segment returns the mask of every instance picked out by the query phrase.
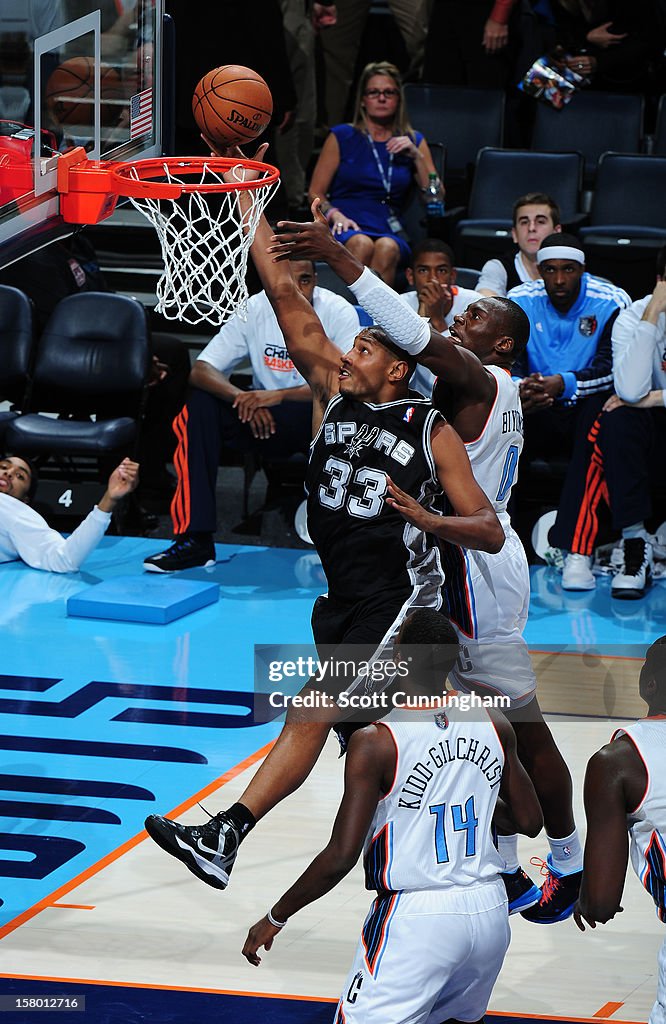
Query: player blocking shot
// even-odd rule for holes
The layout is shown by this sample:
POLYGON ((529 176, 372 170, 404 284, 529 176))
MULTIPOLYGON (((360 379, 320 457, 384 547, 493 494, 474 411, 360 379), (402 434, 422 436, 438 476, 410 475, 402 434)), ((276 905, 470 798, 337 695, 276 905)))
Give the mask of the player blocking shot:
POLYGON ((420 338, 419 361, 438 377, 432 400, 464 442, 476 480, 490 497, 506 536, 500 553, 489 553, 454 544, 440 533, 440 519, 390 480, 388 499, 413 526, 440 538, 440 555, 446 578, 444 589, 445 607, 458 632, 463 651, 452 675, 459 690, 509 696, 519 753, 535 785, 543 809, 550 852, 542 870, 546 877, 540 889, 519 866, 516 835, 499 835, 499 848, 506 862, 505 880, 512 914, 519 912, 535 923, 555 923, 571 915, 581 880, 582 852, 573 817, 571 776, 540 710, 536 694, 536 680, 523 634, 529 606, 530 582, 526 555, 507 511, 523 445, 522 413, 518 387, 511 377, 512 362, 521 354, 529 337, 529 321, 518 305, 507 298, 485 298, 471 303, 463 313, 456 315, 447 335, 439 334, 385 284, 371 274, 332 236, 315 203, 313 224, 282 223, 270 249, 277 259, 308 257, 328 262, 378 324, 382 325, 401 346, 420 338))
POLYGON ((500 874, 503 864, 491 838, 493 817, 512 817, 511 826, 534 836, 542 825, 541 813, 534 789, 516 754, 515 734, 500 712, 482 713, 456 704, 457 693, 445 689, 446 677, 455 664, 459 649, 455 631, 443 614, 427 608, 409 614, 398 634, 395 657, 410 668, 400 685, 410 697, 421 698, 418 710, 393 709, 383 720, 353 733, 346 758, 344 792, 328 844, 298 879, 250 930, 242 951, 251 964, 260 965, 259 949, 269 949, 294 914, 326 893, 345 877, 363 852, 366 888, 376 891, 338 1007, 335 1024, 434 1024, 481 1021, 510 942, 506 893, 500 874))
MULTIPOLYGON (((445 492, 452 514, 438 514, 443 537, 466 547, 499 551, 505 535, 490 502, 474 479, 461 439, 430 402, 408 391, 415 360, 380 328, 363 329, 343 356, 326 335, 314 310, 296 287, 288 267, 267 255, 272 231, 262 217, 251 251, 265 290, 273 306, 293 363, 311 387, 313 398, 313 441, 307 476, 309 528, 327 575, 328 594, 317 600, 312 618, 316 645, 334 649, 338 657, 371 663, 389 655, 398 629, 407 612, 419 607, 441 608, 442 573, 437 540, 406 521, 388 499, 388 475, 406 494, 434 509, 436 498, 445 492)), ((367 675, 361 674, 326 694, 332 698, 328 707, 290 709, 278 740, 238 803, 203 826, 191 828, 152 814, 145 825, 152 838, 209 885, 224 889, 241 840, 260 818, 303 783, 318 758, 330 728, 345 719, 337 698, 370 692, 372 684, 367 675)), ((311 681, 306 690, 322 686, 311 681)))

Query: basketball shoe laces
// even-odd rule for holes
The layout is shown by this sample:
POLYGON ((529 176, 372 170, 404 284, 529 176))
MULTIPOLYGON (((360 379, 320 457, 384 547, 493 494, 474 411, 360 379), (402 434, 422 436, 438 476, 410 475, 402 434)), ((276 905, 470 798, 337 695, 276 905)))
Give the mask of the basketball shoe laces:
POLYGON ((546 861, 538 857, 534 856, 530 860, 531 865, 538 868, 541 875, 546 877, 541 889, 542 894, 538 904, 542 906, 549 903, 554 897, 560 887, 560 880, 553 874, 546 861))

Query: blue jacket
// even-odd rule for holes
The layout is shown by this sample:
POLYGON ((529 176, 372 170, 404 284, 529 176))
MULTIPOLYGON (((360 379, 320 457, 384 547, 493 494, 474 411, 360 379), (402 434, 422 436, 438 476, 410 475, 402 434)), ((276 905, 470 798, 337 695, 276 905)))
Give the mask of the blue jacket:
POLYGON ((537 372, 544 375, 560 374, 564 381, 564 390, 559 399, 571 403, 596 392, 610 390, 613 384, 611 335, 612 325, 620 310, 630 305, 631 299, 623 289, 586 272, 582 275, 579 295, 572 307, 565 313, 557 312, 548 297, 542 280, 520 285, 510 290, 507 296, 518 303, 529 317, 531 329, 528 345, 524 353, 514 364, 513 373, 517 378, 537 372))

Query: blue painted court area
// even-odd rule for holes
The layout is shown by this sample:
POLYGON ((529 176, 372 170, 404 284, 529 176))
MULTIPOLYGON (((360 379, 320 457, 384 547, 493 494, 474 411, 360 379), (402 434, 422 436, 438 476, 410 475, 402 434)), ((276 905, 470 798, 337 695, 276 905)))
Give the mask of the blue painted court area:
POLYGON ((0 685, 2 768, 0 776, 0 928, 140 832, 147 813, 175 808, 276 737, 279 724, 256 724, 252 716, 253 643, 294 643, 308 639, 311 605, 321 588, 319 562, 308 552, 255 548, 219 548, 220 561, 214 568, 182 574, 220 584, 220 601, 165 626, 67 618, 66 598, 97 581, 141 571, 141 560, 156 547, 154 541, 107 537, 79 575, 62 576, 31 570, 17 562, 0 567, 4 659, 0 685))
MULTIPOLYGON (((31 998, 37 1002, 62 1000, 59 1006, 64 1007, 76 999, 78 1010, 59 1009, 57 1019, 62 1024, 79 1024, 86 1020, 101 1024, 177 1024, 184 1022, 218 1021, 238 1024, 332 1024, 336 1005, 331 1001, 254 995, 202 992, 191 990, 99 985, 70 982, 66 983, 0 978, 0 1008, 7 1013, 6 1022, 32 1019, 30 1012, 20 1008, 14 1009, 16 999, 31 998)), ((528 1015, 514 1016, 491 1013, 486 1018, 494 1024, 537 1024, 537 1020, 528 1015)), ((549 1018, 541 1016, 537 1019, 541 1023, 550 1021, 554 1024, 571 1024, 568 1017, 549 1018)))
MULTIPOLYGON (((4 662, 0 685, 2 767, 0 775, 0 928, 140 833, 146 813, 175 809, 275 738, 280 723, 255 723, 252 710, 253 646, 310 643, 310 613, 314 598, 326 588, 320 564, 315 552, 251 547, 218 546, 219 563, 211 569, 190 570, 182 576, 220 584, 220 601, 166 625, 69 618, 66 613, 67 598, 98 581, 140 572, 142 559, 156 549, 154 540, 106 537, 79 575, 63 576, 35 571, 17 563, 0 566, 4 662)), ((591 645, 602 649, 640 651, 661 632, 666 616, 666 587, 658 584, 642 602, 611 602, 606 579, 593 594, 565 595, 552 569, 533 569, 533 600, 527 632, 529 645, 591 645)))

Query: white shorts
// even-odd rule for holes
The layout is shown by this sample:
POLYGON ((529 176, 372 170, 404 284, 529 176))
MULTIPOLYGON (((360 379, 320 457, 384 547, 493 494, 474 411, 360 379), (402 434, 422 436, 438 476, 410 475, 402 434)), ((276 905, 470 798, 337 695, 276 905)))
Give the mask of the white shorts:
POLYGON ((510 941, 506 893, 501 879, 467 889, 402 892, 377 898, 366 919, 361 939, 338 1006, 335 1024, 438 1024, 451 1018, 475 1023, 483 1017, 510 941))
POLYGON ((508 696, 514 709, 525 706, 536 695, 536 681, 528 649, 522 634, 527 620, 530 596, 529 568, 523 545, 511 526, 506 528, 506 539, 501 552, 494 554, 463 549, 466 566, 465 590, 469 614, 465 630, 454 621, 462 649, 458 663, 450 675, 451 680, 461 692, 469 692, 473 682, 477 691, 508 696))

